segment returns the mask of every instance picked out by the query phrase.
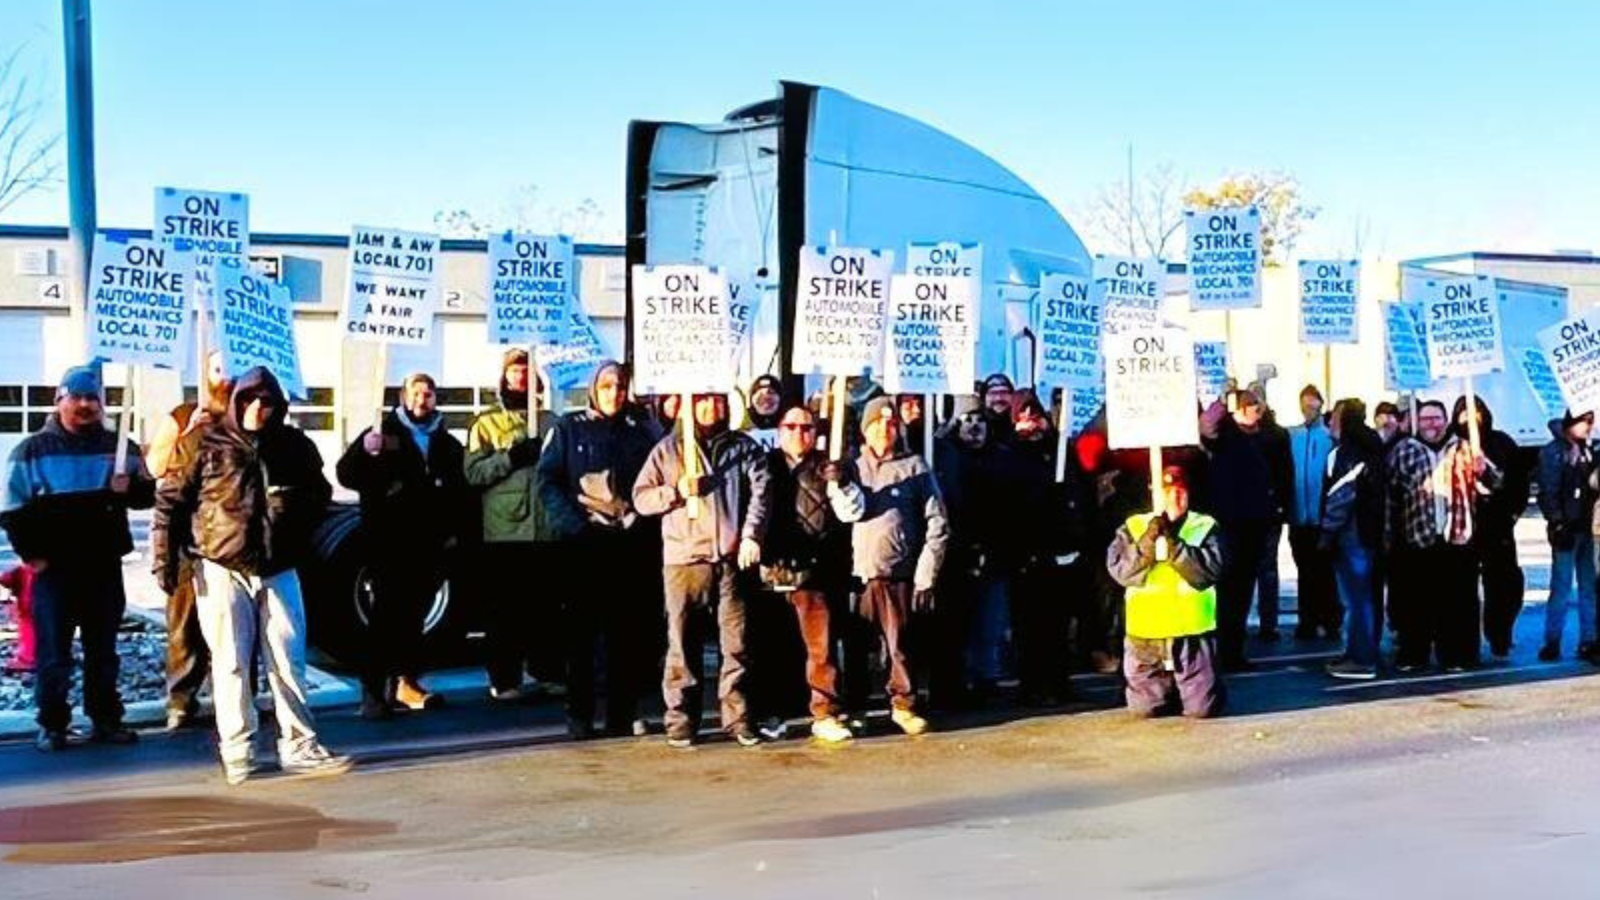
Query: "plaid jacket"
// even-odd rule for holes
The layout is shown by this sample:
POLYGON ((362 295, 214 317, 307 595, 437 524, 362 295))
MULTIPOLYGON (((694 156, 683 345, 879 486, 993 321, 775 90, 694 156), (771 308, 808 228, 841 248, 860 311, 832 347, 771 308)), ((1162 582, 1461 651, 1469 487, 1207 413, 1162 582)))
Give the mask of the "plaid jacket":
POLYGON ((1491 462, 1481 478, 1474 474, 1471 447, 1459 438, 1451 437, 1436 452, 1416 438, 1404 438, 1391 449, 1387 462, 1389 481, 1385 534, 1385 546, 1418 549, 1434 546, 1443 541, 1457 546, 1469 544, 1474 536, 1476 504, 1498 485, 1500 473, 1491 462))

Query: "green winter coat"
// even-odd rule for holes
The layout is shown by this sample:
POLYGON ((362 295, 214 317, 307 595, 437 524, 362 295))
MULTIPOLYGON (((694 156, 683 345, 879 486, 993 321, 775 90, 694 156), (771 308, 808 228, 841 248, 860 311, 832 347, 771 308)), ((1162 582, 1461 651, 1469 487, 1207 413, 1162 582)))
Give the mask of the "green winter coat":
MULTIPOLYGON (((522 543, 552 540, 542 507, 538 500, 539 486, 536 471, 537 453, 526 466, 515 467, 508 451, 515 445, 528 439, 526 410, 508 410, 502 403, 475 418, 470 426, 465 459, 465 476, 468 483, 481 491, 482 535, 485 543, 522 543)), ((554 416, 541 416, 541 438, 547 433, 554 416)))

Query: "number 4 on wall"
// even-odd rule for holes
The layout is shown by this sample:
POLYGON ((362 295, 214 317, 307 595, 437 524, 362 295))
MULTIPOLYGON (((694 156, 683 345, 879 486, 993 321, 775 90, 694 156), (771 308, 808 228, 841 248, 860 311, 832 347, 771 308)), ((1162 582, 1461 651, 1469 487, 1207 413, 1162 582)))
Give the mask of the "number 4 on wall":
POLYGON ((62 281, 54 279, 39 282, 38 299, 42 304, 51 305, 57 305, 64 304, 65 300, 64 287, 62 281))

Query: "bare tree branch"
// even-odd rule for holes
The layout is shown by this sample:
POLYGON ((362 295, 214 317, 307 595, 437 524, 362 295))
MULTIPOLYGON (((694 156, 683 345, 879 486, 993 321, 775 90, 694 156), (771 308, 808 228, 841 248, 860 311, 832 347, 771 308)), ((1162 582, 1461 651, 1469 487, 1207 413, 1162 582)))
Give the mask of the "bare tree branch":
POLYGON ((1184 180, 1171 163, 1163 163, 1142 174, 1130 172, 1131 176, 1101 185, 1081 207, 1074 223, 1093 250, 1135 256, 1166 257, 1182 222, 1181 196, 1184 192, 1184 180))
POLYGON ((56 152, 62 140, 62 133, 41 134, 38 127, 45 109, 44 100, 33 90, 27 77, 19 73, 18 66, 21 50, 18 46, 0 64, 0 213, 33 191, 46 189, 58 182, 61 164, 56 152))

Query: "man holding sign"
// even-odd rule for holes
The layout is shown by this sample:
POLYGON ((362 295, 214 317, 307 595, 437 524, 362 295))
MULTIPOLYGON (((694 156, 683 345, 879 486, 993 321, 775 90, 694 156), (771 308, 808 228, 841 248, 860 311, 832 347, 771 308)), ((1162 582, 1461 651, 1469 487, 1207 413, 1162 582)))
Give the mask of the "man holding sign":
POLYGON ((1176 694, 1184 716, 1203 719, 1221 713, 1225 695, 1216 660, 1217 599, 1215 586, 1223 568, 1223 549, 1215 520, 1189 509, 1188 479, 1180 466, 1165 467, 1157 493, 1162 511, 1132 516, 1118 530, 1107 556, 1108 571, 1126 590, 1126 633, 1124 652, 1125 695, 1128 708, 1136 716, 1149 718, 1168 706, 1176 694))
POLYGON ((723 730, 743 746, 753 746, 761 741, 749 723, 742 682, 747 665, 745 635, 747 587, 739 572, 759 563, 771 513, 770 478, 765 449, 747 434, 729 429, 727 396, 719 393, 697 393, 678 416, 677 432, 655 444, 632 490, 633 505, 641 515, 661 517, 668 646, 663 685, 667 739, 671 746, 688 747, 696 741, 700 723, 706 618, 715 618, 722 658, 718 688, 723 730), (698 514, 690 515, 690 505, 700 508, 698 514), (686 463, 686 453, 693 454, 693 463, 686 463))
POLYGON ((41 430, 16 446, 8 458, 0 523, 18 554, 35 572, 33 612, 37 638, 34 701, 40 730, 36 747, 45 752, 65 749, 71 716, 69 695, 72 679, 74 631, 82 631, 84 710, 95 725, 90 739, 101 743, 131 744, 136 736, 123 726, 124 709, 118 690, 119 659, 115 639, 126 603, 120 559, 134 549, 126 511, 151 507, 155 489, 135 445, 105 427, 103 386, 98 372, 89 366, 69 369, 56 392, 56 407, 41 430))

